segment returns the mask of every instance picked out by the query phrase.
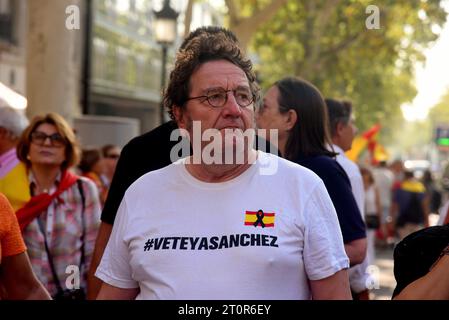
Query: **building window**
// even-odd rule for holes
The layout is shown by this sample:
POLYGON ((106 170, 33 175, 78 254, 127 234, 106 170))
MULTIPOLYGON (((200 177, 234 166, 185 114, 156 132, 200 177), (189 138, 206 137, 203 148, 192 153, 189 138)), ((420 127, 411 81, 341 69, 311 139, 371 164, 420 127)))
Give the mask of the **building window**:
POLYGON ((16 75, 14 70, 13 68, 10 72, 9 79, 10 86, 12 86, 12 87, 16 85, 16 75))
POLYGON ((3 40, 8 42, 12 42, 12 18, 11 1, 9 0, 0 0, 0 40, 3 40))

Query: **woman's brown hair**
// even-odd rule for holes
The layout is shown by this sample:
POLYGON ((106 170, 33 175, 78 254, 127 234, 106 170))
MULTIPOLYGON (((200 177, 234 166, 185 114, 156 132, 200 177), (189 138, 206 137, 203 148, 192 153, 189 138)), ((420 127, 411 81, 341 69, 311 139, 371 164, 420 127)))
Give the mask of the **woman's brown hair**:
POLYGON ((25 163, 29 169, 31 166, 31 161, 27 159, 29 152, 31 141, 31 134, 35 131, 38 126, 45 123, 50 124, 55 126, 59 134, 63 137, 66 142, 65 149, 65 160, 60 167, 64 170, 67 169, 78 164, 80 158, 81 150, 75 134, 73 130, 64 118, 58 114, 54 113, 47 113, 49 114, 35 116, 29 125, 24 131, 21 136, 17 148, 17 155, 20 160, 25 163))
POLYGON ((290 160, 294 160, 298 155, 307 156, 323 156, 335 157, 335 153, 328 148, 332 145, 330 137, 328 122, 328 115, 324 99, 318 89, 306 80, 296 77, 285 77, 274 84, 279 90, 278 104, 280 113, 285 113, 292 109, 296 111, 298 119, 291 131, 288 138, 284 157, 290 160))

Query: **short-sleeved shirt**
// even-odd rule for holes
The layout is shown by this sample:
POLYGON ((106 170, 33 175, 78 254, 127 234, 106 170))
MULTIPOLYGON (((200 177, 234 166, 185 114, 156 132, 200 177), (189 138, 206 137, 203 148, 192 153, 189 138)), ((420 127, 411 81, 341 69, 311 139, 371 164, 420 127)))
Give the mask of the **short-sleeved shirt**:
POLYGON ((26 248, 23 240, 21 234, 17 219, 12 208, 7 199, 4 195, 0 193, 0 264, 1 262, 2 258, 19 254, 25 252, 26 248))
POLYGON ((307 156, 298 155, 295 162, 311 170, 319 176, 323 181, 329 194, 337 213, 338 218, 343 236, 344 243, 348 243, 358 239, 365 238, 366 234, 365 225, 352 192, 351 184, 347 175, 341 166, 333 158, 326 156, 307 156))
POLYGON ((335 210, 322 181, 311 171, 285 159, 259 152, 258 161, 237 177, 223 183, 207 183, 196 179, 187 171, 184 159, 162 169, 148 173, 139 179, 127 190, 119 209, 112 233, 96 275, 105 282, 119 288, 141 288, 137 299, 311 299, 309 280, 319 280, 328 277, 349 266, 335 210), (263 166, 274 170, 262 174, 263 166))

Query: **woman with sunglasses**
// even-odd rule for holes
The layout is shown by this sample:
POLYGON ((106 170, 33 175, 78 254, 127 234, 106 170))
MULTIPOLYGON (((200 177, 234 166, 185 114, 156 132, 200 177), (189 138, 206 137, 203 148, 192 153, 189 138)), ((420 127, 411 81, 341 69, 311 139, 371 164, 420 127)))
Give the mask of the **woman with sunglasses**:
POLYGON ((86 178, 77 176, 68 170, 78 163, 80 155, 80 149, 74 133, 68 124, 59 114, 50 113, 46 115, 35 117, 23 133, 18 144, 17 150, 18 158, 26 165, 29 175, 29 183, 30 193, 32 197, 28 203, 16 212, 33 268, 39 279, 54 298, 82 296, 82 290, 69 290, 85 287, 87 267, 89 265, 99 223, 100 211, 100 202, 97 188, 93 182, 86 178))

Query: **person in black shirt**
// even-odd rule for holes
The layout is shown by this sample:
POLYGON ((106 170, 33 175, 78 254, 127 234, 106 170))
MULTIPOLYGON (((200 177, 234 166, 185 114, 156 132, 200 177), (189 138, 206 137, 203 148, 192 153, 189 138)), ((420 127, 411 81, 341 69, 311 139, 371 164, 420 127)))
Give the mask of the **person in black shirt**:
POLYGON ((141 176, 148 172, 162 168, 172 163, 170 160, 170 151, 174 145, 181 141, 170 141, 170 136, 173 130, 177 128, 177 124, 173 121, 169 121, 151 131, 146 133, 131 140, 122 150, 101 216, 101 223, 96 242, 91 265, 89 272, 88 299, 95 299, 102 283, 98 278, 94 277, 95 271, 100 261, 109 238, 118 208, 125 192, 130 185, 141 176))
POLYGON ((116 213, 126 189, 136 180, 143 175, 148 172, 162 168, 172 163, 170 159, 170 150, 180 141, 170 141, 170 136, 173 130, 178 128, 174 121, 169 121, 151 131, 132 139, 123 149, 117 165, 116 171, 113 177, 108 197, 103 209, 101 219, 103 222, 113 225, 116 213))
POLYGON ((328 130, 328 120, 325 102, 320 92, 313 85, 301 79, 288 77, 276 82, 266 93, 256 118, 258 128, 265 129, 278 129, 279 151, 283 157, 299 164, 313 171, 323 180, 337 213, 343 237, 346 252, 350 260, 351 266, 361 263, 364 259, 366 254, 366 237, 365 226, 353 195, 349 178, 343 169, 334 158, 336 154, 328 149, 332 148, 328 130))

